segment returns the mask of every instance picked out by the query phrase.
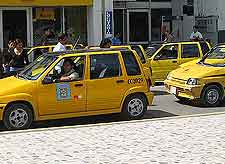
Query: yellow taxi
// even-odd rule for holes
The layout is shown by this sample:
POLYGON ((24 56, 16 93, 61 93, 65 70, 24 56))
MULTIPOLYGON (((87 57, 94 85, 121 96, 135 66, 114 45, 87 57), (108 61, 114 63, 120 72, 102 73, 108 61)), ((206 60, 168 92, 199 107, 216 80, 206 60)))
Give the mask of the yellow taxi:
POLYGON ((204 41, 200 42, 190 42, 186 41, 188 42, 183 42, 165 43, 158 45, 151 46, 146 49, 146 53, 150 60, 149 64, 150 63, 149 67, 151 67, 152 71, 152 79, 157 82, 158 81, 164 81, 166 78, 169 72, 178 68, 181 64, 197 59, 201 58, 203 55, 211 49, 211 47, 209 43, 204 41))
POLYGON ((56 53, 48 53, 41 56, 28 66, 16 76, 7 78, 0 80, 0 117, 7 129, 22 129, 29 128, 33 121, 76 117, 114 113, 120 113, 128 119, 139 119, 145 114, 148 105, 152 105, 153 95, 150 91, 150 86, 145 77, 141 62, 136 52, 126 49, 110 49, 92 50, 84 49, 75 51, 56 53), (68 60, 72 61, 71 68, 74 80, 62 81, 65 77, 65 64, 68 60))
POLYGON ((224 97, 225 77, 225 45, 221 45, 214 48, 210 50, 210 52, 206 54, 203 58, 196 63, 185 66, 171 72, 167 77, 165 81, 165 85, 167 89, 170 93, 175 95, 178 99, 183 100, 187 99, 194 100, 200 100, 200 103, 206 106, 216 106, 220 104, 224 97))

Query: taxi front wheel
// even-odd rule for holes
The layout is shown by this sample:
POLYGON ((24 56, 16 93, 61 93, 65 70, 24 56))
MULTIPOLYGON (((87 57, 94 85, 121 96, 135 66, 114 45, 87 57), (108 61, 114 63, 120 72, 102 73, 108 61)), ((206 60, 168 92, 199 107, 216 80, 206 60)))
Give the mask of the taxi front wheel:
POLYGON ((203 91, 201 98, 201 103, 205 106, 214 107, 219 105, 221 100, 222 100, 222 92, 220 88, 218 86, 214 85, 209 85, 211 86, 206 87, 203 91))
POLYGON ((127 98, 126 99, 124 103, 122 112, 122 116, 127 119, 138 119, 142 118, 147 110, 147 102, 146 98, 142 95, 138 94, 130 96, 127 98))
POLYGON ((29 128, 33 121, 33 114, 30 108, 25 104, 19 103, 17 104, 13 104, 8 107, 5 112, 4 115, 3 121, 6 128, 9 129, 13 129, 11 130, 18 129, 25 129, 29 128))

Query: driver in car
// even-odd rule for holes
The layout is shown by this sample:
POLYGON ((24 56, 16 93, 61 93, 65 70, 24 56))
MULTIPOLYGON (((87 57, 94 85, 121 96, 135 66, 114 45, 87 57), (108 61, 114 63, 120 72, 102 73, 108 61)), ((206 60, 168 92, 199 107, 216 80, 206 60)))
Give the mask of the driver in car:
POLYGON ((65 81, 63 82, 77 80, 79 79, 79 75, 76 71, 75 73, 74 67, 74 63, 72 59, 65 59, 63 63, 63 67, 60 78, 60 81, 65 81))

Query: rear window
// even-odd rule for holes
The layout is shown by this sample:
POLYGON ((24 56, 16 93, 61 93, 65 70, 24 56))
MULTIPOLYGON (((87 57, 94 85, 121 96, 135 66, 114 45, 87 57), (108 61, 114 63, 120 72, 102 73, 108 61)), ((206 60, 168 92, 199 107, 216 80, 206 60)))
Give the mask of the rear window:
POLYGON ((137 61, 134 55, 131 51, 122 51, 121 54, 122 52, 123 61, 124 61, 128 77, 129 76, 141 75, 141 71, 137 61))
POLYGON ((145 64, 146 62, 145 57, 140 47, 138 46, 131 46, 132 49, 136 51, 141 60, 142 64, 145 64))
POLYGON ((203 55, 205 55, 210 49, 207 43, 203 42, 200 42, 200 44, 202 51, 203 55))

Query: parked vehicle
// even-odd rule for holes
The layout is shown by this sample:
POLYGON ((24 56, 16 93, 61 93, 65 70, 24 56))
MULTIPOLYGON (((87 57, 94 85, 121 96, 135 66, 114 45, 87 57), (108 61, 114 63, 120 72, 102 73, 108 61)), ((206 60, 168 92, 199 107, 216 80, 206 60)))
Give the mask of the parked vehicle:
POLYGON ((150 87, 144 74, 144 71, 139 57, 135 51, 126 49, 104 49, 92 50, 84 49, 86 50, 67 51, 69 52, 48 53, 43 55, 38 58, 17 75, 0 80, 0 86, 3 86, 0 90, 0 117, 7 129, 22 129, 29 128, 33 121, 67 118, 114 113, 121 113, 124 118, 131 119, 139 119, 145 114, 148 105, 152 105, 153 95, 150 91, 150 87), (71 62, 63 63, 69 59, 72 62, 71 69, 75 79, 62 82, 62 77, 65 81, 65 66, 71 62))
POLYGON ((185 66, 173 71, 168 75, 167 80, 165 80, 165 85, 167 89, 170 93, 175 95, 178 99, 183 100, 200 100, 200 103, 206 106, 218 106, 224 97, 225 79, 224 81, 225 73, 225 45, 221 45, 214 48, 208 53, 199 61, 196 63, 185 66))

